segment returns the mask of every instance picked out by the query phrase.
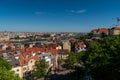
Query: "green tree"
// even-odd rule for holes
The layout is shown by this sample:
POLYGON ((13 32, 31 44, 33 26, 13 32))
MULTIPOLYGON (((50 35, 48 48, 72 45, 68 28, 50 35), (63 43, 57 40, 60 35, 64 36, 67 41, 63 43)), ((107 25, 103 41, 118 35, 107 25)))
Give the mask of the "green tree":
POLYGON ((0 67, 2 67, 3 69, 3 67, 7 69, 7 70, 11 70, 12 66, 5 60, 1 58, 0 59, 0 67))
POLYGON ((67 58, 66 62, 69 66, 73 66, 76 62, 77 64, 77 57, 75 53, 71 52, 70 52, 68 56, 68 60, 67 58))
POLYGON ((20 77, 15 74, 13 73, 15 72, 10 71, 12 67, 7 61, 1 58, 0 59, 0 80, 21 80, 23 79, 19 78, 20 77))
POLYGON ((47 75, 48 63, 43 59, 40 60, 35 63, 35 67, 33 71, 32 72, 32 77, 34 80, 38 80, 37 79, 45 77, 47 75))
POLYGON ((18 75, 14 74, 15 73, 11 71, 6 69, 5 67, 0 67, 0 80, 24 80, 20 78, 19 77, 18 75))
POLYGON ((58 65, 61 65, 63 61, 62 57, 58 57, 58 65))
POLYGON ((86 41, 84 40, 89 39, 93 37, 93 33, 88 33, 84 35, 77 39, 79 39, 83 41, 86 41))
POLYGON ((91 42, 87 50, 84 54, 80 53, 82 55, 78 55, 81 57, 77 58, 82 61, 85 65, 87 67, 88 71, 89 74, 94 75, 92 76, 96 79, 94 80, 118 80, 120 79, 119 74, 120 76, 120 53, 119 55, 120 51, 120 36, 109 36, 105 38, 100 40, 101 41, 95 41, 91 42))

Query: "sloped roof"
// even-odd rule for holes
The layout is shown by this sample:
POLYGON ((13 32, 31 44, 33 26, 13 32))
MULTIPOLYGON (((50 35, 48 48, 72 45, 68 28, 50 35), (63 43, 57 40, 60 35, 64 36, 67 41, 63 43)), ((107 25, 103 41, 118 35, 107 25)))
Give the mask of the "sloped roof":
POLYGON ((116 30, 120 30, 120 26, 115 26, 117 27, 110 28, 116 30))

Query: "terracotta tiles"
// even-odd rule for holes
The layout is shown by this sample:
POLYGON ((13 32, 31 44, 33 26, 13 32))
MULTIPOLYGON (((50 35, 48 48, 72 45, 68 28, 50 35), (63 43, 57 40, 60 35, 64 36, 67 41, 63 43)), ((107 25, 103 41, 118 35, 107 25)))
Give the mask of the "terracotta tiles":
POLYGON ((108 29, 104 28, 100 28, 98 29, 94 29, 90 32, 97 33, 107 33, 108 31, 108 29))
POLYGON ((57 55, 57 50, 55 49, 51 49, 51 51, 50 52, 55 55, 56 53, 57 55))
POLYGON ((115 30, 120 30, 120 26, 116 27, 111 28, 115 30))
MULTIPOLYGON (((40 59, 35 55, 39 52, 41 53, 44 52, 49 52, 49 51, 53 54, 55 54, 53 55, 57 54, 57 50, 52 48, 48 49, 50 48, 40 47, 33 47, 33 48, 19 49, 9 50, 5 51, 7 53, 12 52, 19 51, 21 52, 17 54, 17 53, 13 55, 18 58, 19 58, 19 61, 20 65, 28 64, 28 61, 32 59, 34 59, 36 61, 40 59)), ((3 51, 0 53, 4 53, 5 52, 3 51)))
POLYGON ((36 56, 36 55, 38 51, 42 52, 46 52, 50 51, 51 53, 55 55, 56 53, 57 55, 57 50, 52 48, 50 50, 47 48, 43 48, 39 47, 41 48, 37 47, 33 47, 35 48, 28 48, 20 54, 17 54, 14 56, 19 57, 20 61, 20 65, 22 65, 27 64, 29 60, 34 59, 36 61, 40 59, 36 56), (34 54, 34 55, 33 56, 33 54, 34 54))
POLYGON ((90 32, 97 33, 97 29, 94 29, 90 32))
POLYGON ((108 29, 104 28, 101 28, 97 30, 99 31, 97 32, 99 32, 103 33, 101 32, 106 33, 108 32, 108 29))

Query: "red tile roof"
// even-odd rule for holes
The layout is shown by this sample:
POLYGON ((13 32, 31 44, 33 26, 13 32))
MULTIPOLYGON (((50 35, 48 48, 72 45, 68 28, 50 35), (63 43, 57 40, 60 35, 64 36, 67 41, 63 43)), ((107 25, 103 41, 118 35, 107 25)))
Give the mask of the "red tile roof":
POLYGON ((71 39, 70 40, 71 43, 75 43, 76 41, 77 40, 73 38, 71 39))
POLYGON ((97 29, 94 29, 90 32, 97 33, 97 29))
POLYGON ((36 56, 32 56, 30 53, 30 55, 27 53, 22 53, 15 56, 18 57, 19 57, 20 65, 28 64, 28 61, 32 59, 35 59, 33 60, 38 61, 40 59, 36 56), (30 57, 27 57, 28 56, 30 57))
POLYGON ((116 27, 111 28, 115 30, 120 30, 120 26, 116 26, 116 27))
POLYGON ((40 60, 39 59, 37 56, 34 56, 30 57, 30 60, 33 59, 36 61, 40 60))
POLYGON ((35 47, 33 48, 27 48, 26 51, 28 52, 32 52, 30 51, 35 52, 41 51, 39 52, 45 52, 47 50, 43 47, 35 47))
MULTIPOLYGON (((20 66, 21 65, 27 64, 29 60, 34 59, 36 61, 40 59, 36 56, 36 55, 38 51, 42 52, 46 52, 50 51, 52 54, 56 55, 57 54, 57 50, 53 48, 49 49, 50 48, 39 47, 36 47, 32 48, 27 48, 24 50, 25 49, 20 49, 10 50, 4 51, 7 53, 11 52, 20 51, 20 53, 19 54, 15 54, 14 53, 15 57, 19 57, 20 66), (35 54, 33 57, 33 52, 35 54)), ((3 54, 3 51, 2 52, 3 54)))
POLYGON ((51 49, 50 52, 55 55, 57 54, 57 50, 55 49, 51 49))
POLYGON ((90 32, 97 33, 107 33, 108 31, 108 29, 104 28, 100 28, 98 29, 94 29, 90 32))
POLYGON ((82 41, 78 41, 75 46, 76 47, 86 48, 85 47, 85 43, 82 41))
MULTIPOLYGON (((45 52, 49 50, 48 49, 46 48, 40 48, 36 47, 34 48, 27 48, 25 52, 24 50, 24 52, 20 54, 17 54, 14 56, 19 57, 20 61, 20 65, 22 65, 27 64, 29 60, 34 59, 36 61, 40 59, 35 55, 34 56, 32 55, 34 51, 34 55, 35 54, 39 51, 41 52, 45 52), (28 56, 30 57, 27 57, 28 56)), ((56 55, 57 54, 57 50, 52 48, 48 51, 50 51, 52 54, 56 55)))
POLYGON ((103 33, 107 33, 108 31, 109 30, 105 28, 102 28, 98 29, 98 32, 103 33))

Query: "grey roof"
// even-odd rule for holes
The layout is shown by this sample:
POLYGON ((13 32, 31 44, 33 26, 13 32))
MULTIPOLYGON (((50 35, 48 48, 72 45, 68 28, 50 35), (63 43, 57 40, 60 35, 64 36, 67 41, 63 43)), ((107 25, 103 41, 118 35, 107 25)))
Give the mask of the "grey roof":
POLYGON ((42 59, 45 57, 50 57, 48 58, 52 59, 56 56, 52 55, 52 53, 50 52, 46 52, 46 53, 38 55, 37 56, 42 59))
POLYGON ((11 52, 9 53, 3 53, 3 58, 9 62, 13 67, 19 66, 20 65, 19 60, 20 59, 15 59, 15 55, 14 57, 15 52, 11 52))

